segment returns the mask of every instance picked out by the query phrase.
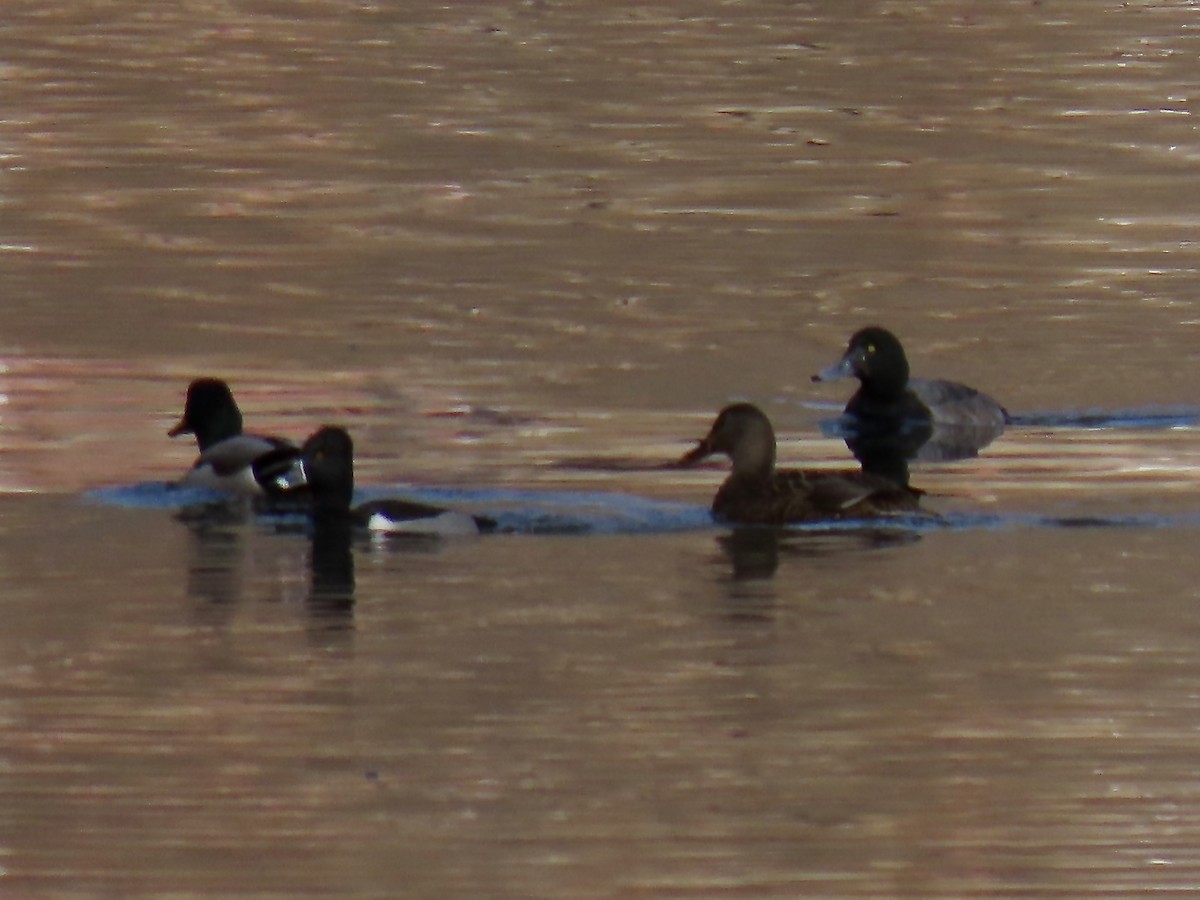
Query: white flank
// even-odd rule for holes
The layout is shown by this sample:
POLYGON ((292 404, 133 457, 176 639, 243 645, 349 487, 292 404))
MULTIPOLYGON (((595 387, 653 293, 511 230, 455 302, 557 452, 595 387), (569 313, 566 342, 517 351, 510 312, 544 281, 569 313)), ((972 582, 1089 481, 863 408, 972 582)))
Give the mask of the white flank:
POLYGON ((186 486, 204 488, 230 494, 246 496, 262 495, 264 491, 255 479, 252 469, 244 467, 224 476, 218 475, 209 464, 201 464, 189 472, 180 483, 186 486))
POLYGON ((438 515, 413 519, 394 520, 379 512, 374 513, 368 521, 367 526, 372 532, 383 534, 402 534, 448 536, 474 535, 479 533, 478 527, 473 517, 464 513, 453 511, 446 511, 438 515))

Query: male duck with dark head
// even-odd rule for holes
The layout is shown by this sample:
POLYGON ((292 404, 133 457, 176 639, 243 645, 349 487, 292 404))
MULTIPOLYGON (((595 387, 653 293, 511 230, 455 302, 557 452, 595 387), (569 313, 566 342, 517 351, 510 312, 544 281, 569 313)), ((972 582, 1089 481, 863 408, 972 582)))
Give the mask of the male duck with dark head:
POLYGON ((732 471, 715 496, 711 507, 716 518, 730 523, 779 525, 812 521, 869 518, 919 512, 919 490, 864 471, 830 472, 776 469, 776 437, 768 417, 751 403, 736 403, 721 410, 705 438, 679 461, 681 465, 692 465, 713 454, 725 454, 732 460, 732 471))
POLYGON ((926 423, 945 426, 995 430, 994 438, 1010 420, 1007 410, 989 396, 960 383, 943 380, 911 379, 906 354, 898 338, 884 327, 870 326, 857 331, 852 337, 840 361, 811 377, 814 382, 833 381, 849 377, 857 378, 861 385, 845 407, 846 415, 854 417, 859 425, 887 430, 926 423))
POLYGON ((288 485, 287 473, 298 457, 299 449, 285 439, 244 433, 242 416, 227 382, 214 378, 202 378, 193 381, 187 389, 183 417, 167 434, 172 437, 187 433, 195 436, 200 453, 191 470, 181 481, 183 485, 208 488, 231 494, 280 496, 294 491, 288 485))
POLYGON ((348 522, 376 533, 421 536, 471 535, 495 529, 497 523, 489 518, 402 499, 384 499, 367 502, 357 507, 351 507, 354 488, 352 439, 345 429, 326 425, 308 438, 300 451, 300 472, 311 493, 313 516, 319 523, 348 522))

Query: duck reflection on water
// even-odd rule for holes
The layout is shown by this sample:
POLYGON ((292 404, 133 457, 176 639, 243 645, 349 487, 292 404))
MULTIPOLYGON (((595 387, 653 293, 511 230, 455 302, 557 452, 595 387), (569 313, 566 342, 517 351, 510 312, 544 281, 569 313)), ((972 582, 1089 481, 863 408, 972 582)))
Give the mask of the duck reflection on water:
POLYGON ((308 602, 313 616, 331 626, 346 627, 350 621, 355 602, 355 566, 353 546, 353 529, 347 521, 318 517, 313 521, 309 557, 310 583, 308 602))
POLYGON ((862 553, 908 545, 922 540, 920 532, 909 529, 888 526, 882 523, 858 528, 792 530, 767 526, 746 526, 733 529, 716 539, 723 558, 729 563, 731 580, 736 583, 766 580, 774 576, 781 565, 790 560, 809 560, 849 553, 862 553))
POLYGON ((186 506, 175 517, 187 527, 189 539, 189 560, 185 587, 188 596, 195 601, 197 613, 210 625, 229 626, 239 605, 248 598, 266 596, 276 601, 295 602, 303 599, 312 625, 321 630, 344 630, 352 626, 355 588, 352 529, 339 522, 314 521, 310 527, 293 516, 267 515, 245 503, 226 501, 186 506), (296 580, 279 576, 298 567, 303 553, 306 558, 309 578, 306 596, 299 593, 296 580), (294 540, 307 532, 311 538, 307 552, 294 540))

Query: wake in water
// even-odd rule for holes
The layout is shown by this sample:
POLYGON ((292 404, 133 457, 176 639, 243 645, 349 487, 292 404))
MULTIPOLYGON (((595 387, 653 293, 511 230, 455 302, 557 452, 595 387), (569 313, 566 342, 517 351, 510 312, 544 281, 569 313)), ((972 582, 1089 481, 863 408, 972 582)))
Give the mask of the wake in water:
POLYGON ((1164 429, 1194 427, 1200 424, 1200 408, 1188 406, 1138 408, 1125 410, 1091 410, 1036 412, 1013 416, 1009 427, 1104 429, 1164 429))
MULTIPOLYGON (((707 507, 678 502, 654 500, 621 493, 563 491, 559 492, 463 488, 365 487, 355 492, 355 503, 398 496, 422 502, 458 508, 495 519, 499 532, 534 534, 609 534, 664 533, 712 528, 716 526, 707 507)), ((159 482, 148 482, 93 490, 84 495, 87 501, 120 507, 185 511, 246 507, 217 492, 159 482)), ((279 521, 304 518, 304 509, 275 507, 258 510, 260 517, 279 521)))
MULTIPOLYGON (((404 488, 368 487, 356 492, 356 502, 397 495, 485 514, 497 520, 499 532, 511 534, 553 535, 660 534, 728 528, 714 520, 707 506, 646 498, 621 493, 464 488, 404 488)), ((991 514, 953 512, 945 514, 909 515, 859 520, 823 521, 791 525, 778 531, 797 534, 884 533, 917 535, 946 531, 1002 530, 1024 528, 1124 528, 1151 529, 1200 525, 1200 512, 1177 515, 1146 514, 1064 515, 1033 513, 991 514)), ((83 496, 89 502, 125 508, 175 510, 183 517, 229 517, 247 509, 219 493, 200 488, 183 488, 160 481, 94 489, 83 496)), ((276 526, 303 528, 308 518, 296 507, 259 510, 257 518, 276 526)))
MULTIPOLYGON (((494 519, 501 533, 541 535, 577 535, 670 533, 721 528, 706 505, 650 499, 624 493, 395 486, 377 486, 356 490, 355 502, 398 496, 482 514, 494 519)), ((879 533, 918 535, 940 531, 963 531, 1023 528, 1157 528, 1200 525, 1200 513, 1180 516, 1126 514, 1090 515, 949 513, 941 515, 903 515, 879 519, 823 521, 787 526, 782 532, 800 534, 879 533)), ((83 496, 89 502, 125 508, 176 510, 183 519, 244 517, 251 507, 207 488, 160 482, 145 482, 91 490, 83 496)), ((1103 429, 1168 429, 1200 426, 1200 407, 1172 406, 1130 409, 1037 412, 1012 416, 1008 428, 1103 429)), ((562 467, 622 471, 670 468, 670 464, 649 464, 643 460, 616 458, 590 458, 565 461, 562 467)), ((256 517, 276 527, 306 528, 306 504, 254 508, 256 517)), ((845 429, 844 418, 823 419, 819 424, 825 435, 854 439, 845 429)), ((959 458, 972 452, 942 458, 959 458)))

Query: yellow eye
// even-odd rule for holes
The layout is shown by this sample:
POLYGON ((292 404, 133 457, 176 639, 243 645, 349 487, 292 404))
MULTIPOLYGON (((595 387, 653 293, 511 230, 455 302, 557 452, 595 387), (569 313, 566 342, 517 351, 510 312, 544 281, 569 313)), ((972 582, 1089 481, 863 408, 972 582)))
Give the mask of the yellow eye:
POLYGON ((866 344, 866 351, 870 354, 874 354, 876 351, 876 346, 872 343, 866 344))

